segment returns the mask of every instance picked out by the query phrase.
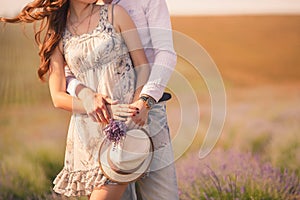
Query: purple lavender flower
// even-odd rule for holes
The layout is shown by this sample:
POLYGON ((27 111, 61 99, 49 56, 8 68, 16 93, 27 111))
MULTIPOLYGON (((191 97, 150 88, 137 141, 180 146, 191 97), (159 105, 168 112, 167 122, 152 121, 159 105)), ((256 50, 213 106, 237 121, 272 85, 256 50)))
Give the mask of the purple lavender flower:
POLYGON ((111 119, 109 123, 103 130, 108 140, 116 144, 122 140, 120 139, 124 139, 126 135, 126 127, 127 129, 125 122, 111 119))
POLYGON ((296 171, 291 171, 287 169, 280 169, 273 166, 270 162, 264 161, 257 156, 250 153, 239 152, 233 149, 225 151, 221 149, 216 149, 210 154, 211 155, 199 161, 197 152, 191 152, 186 156, 177 161, 176 165, 180 191, 180 199, 184 200, 207 199, 205 200, 220 199, 300 199, 300 181, 299 176, 296 171))

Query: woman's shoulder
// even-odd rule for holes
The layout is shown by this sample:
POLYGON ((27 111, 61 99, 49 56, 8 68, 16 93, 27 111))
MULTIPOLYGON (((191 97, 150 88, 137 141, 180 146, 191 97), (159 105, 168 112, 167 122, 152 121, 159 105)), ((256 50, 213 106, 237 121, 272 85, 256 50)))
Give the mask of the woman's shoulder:
POLYGON ((113 13, 116 15, 128 15, 126 10, 121 6, 117 4, 110 4, 109 7, 109 9, 113 10, 113 13))
POLYGON ((118 5, 108 5, 110 6, 109 9, 110 12, 108 13, 112 13, 113 19, 113 24, 114 24, 121 26, 119 25, 125 25, 131 22, 132 20, 128 13, 122 6, 118 5))

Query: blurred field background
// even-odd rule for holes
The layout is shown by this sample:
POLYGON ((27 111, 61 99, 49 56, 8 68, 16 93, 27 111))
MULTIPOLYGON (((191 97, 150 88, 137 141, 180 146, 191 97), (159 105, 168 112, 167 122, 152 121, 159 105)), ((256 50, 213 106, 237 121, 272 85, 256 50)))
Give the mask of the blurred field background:
MULTIPOLYGON (((201 76, 194 71, 193 67, 179 57, 176 71, 183 75, 193 87, 197 97, 201 113, 200 125, 193 143, 181 158, 176 161, 181 199, 299 199, 300 133, 300 106, 300 16, 284 16, 280 15, 268 16, 253 16, 172 17, 173 29, 188 35, 205 48, 217 65, 224 81, 227 97, 227 117, 221 137, 213 151, 203 160, 198 159, 197 154, 208 127, 211 111, 209 94, 201 76)), ((54 109, 51 103, 47 83, 42 83, 37 79, 36 71, 39 61, 37 48, 34 44, 31 27, 26 26, 25 36, 21 25, 7 25, 4 29, 1 25, 0 38, 0 172, 0 199, 61 199, 51 192, 53 178, 62 169, 66 135, 70 113, 54 109)), ((172 137, 176 136, 179 127, 180 107, 175 93, 173 100, 168 103, 168 114, 172 137)), ((176 85, 176 80, 173 76, 170 81, 170 85, 176 85)), ((185 95, 184 87, 181 91, 185 95)), ((190 127, 183 127, 188 131, 190 127)))

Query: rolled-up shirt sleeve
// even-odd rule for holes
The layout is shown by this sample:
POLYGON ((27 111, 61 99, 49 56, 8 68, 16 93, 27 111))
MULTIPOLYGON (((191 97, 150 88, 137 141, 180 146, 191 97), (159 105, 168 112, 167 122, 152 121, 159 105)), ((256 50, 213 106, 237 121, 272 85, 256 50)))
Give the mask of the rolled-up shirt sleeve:
POLYGON ((66 82, 66 87, 67 85, 66 91, 72 96, 76 97, 76 92, 75 92, 78 85, 82 83, 81 82, 77 80, 73 73, 71 71, 68 66, 65 66, 65 70, 66 82))
POLYGON ((160 99, 171 76, 174 70, 177 60, 176 54, 174 50, 172 32, 170 17, 168 9, 165 0, 149 0, 147 1, 143 1, 149 5, 144 5, 145 10, 145 14, 148 21, 149 31, 151 39, 151 47, 145 47, 145 51, 150 48, 152 49, 153 53, 153 59, 149 59, 150 64, 152 68, 148 81, 144 86, 142 90, 141 94, 146 94, 151 96, 157 101, 160 99))

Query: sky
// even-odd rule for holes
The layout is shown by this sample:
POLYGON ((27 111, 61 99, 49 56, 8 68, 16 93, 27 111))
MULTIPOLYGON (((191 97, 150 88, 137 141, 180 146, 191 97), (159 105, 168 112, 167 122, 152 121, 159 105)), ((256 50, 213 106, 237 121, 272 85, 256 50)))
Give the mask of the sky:
MULTIPOLYGON (((171 15, 221 15, 244 14, 300 14, 300 0, 184 0, 166 0, 170 11, 171 15)), ((7 16, 5 17, 13 16, 28 2, 31 0, 1 0, 0 16, 7 16)))

